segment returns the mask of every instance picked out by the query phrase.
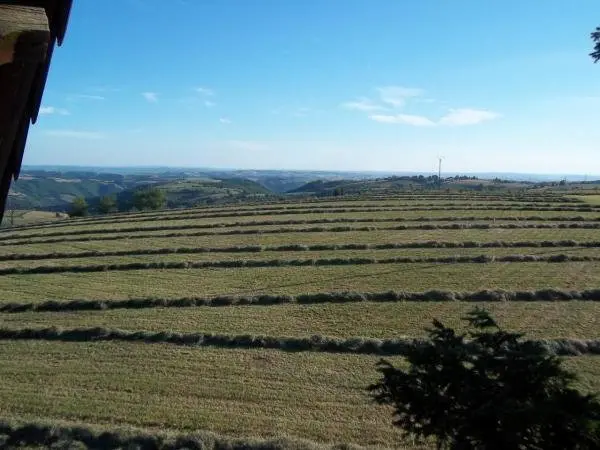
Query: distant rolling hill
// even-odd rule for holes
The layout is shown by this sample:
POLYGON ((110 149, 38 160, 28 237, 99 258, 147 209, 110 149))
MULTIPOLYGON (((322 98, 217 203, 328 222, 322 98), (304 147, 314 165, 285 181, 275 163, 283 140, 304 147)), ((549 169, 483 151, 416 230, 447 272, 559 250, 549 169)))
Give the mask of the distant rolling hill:
MULTIPOLYGON (((166 208, 179 208, 226 203, 232 203, 262 199, 267 197, 274 196, 273 192, 256 182, 237 178, 219 180, 203 178, 189 178, 187 179, 153 183, 155 187, 163 191, 166 196, 166 208)), ((133 207, 132 203, 133 195, 137 188, 132 188, 119 193, 116 197, 120 210, 128 210, 133 207)))
MULTIPOLYGON (((357 180, 347 179, 327 181, 319 180, 313 181, 290 191, 288 193, 321 196, 368 194, 369 195, 388 194, 393 192, 429 189, 439 189, 438 176, 419 176, 394 176, 383 178, 357 180)), ((526 183, 504 180, 485 180, 467 176, 458 176, 442 179, 442 188, 454 190, 505 190, 526 187, 526 183)))
POLYGON ((120 210, 130 210, 133 192, 141 187, 150 185, 158 187, 166 193, 167 207, 185 207, 242 201, 263 198, 274 195, 272 191, 258 182, 236 177, 228 178, 214 178, 206 176, 188 176, 178 173, 117 174, 82 171, 70 171, 66 172, 36 170, 23 172, 18 181, 14 183, 9 194, 8 210, 30 210, 67 211, 75 197, 85 197, 92 210, 102 196, 111 195, 116 198, 120 210))

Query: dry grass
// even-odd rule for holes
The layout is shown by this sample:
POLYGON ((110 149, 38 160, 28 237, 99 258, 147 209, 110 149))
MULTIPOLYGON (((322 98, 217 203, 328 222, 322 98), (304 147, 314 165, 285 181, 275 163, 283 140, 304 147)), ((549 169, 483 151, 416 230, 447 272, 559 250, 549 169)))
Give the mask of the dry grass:
POLYGON ((152 296, 170 298, 199 295, 204 296, 225 294, 234 295, 250 295, 259 293, 280 294, 296 294, 319 291, 372 291, 379 292, 391 289, 395 290, 418 291, 437 289, 460 291, 474 291, 484 289, 528 290, 550 288, 577 289, 592 289, 600 285, 600 262, 551 264, 545 263, 443 264, 406 264, 303 267, 250 268, 191 270, 153 270, 89 273, 69 273, 42 275, 17 275, 0 277, 0 290, 4 295, 0 301, 38 301, 50 299, 115 299, 152 296))
POLYGON ((398 443, 398 432, 392 429, 389 411, 371 405, 364 388, 377 377, 374 368, 377 357, 305 353, 293 354, 277 351, 253 350, 227 350, 183 348, 166 345, 100 343, 84 344, 31 342, 0 342, 0 359, 7 362, 0 366, 0 414, 4 416, 34 419, 50 417, 63 420, 78 420, 100 424, 129 425, 184 430, 202 429, 240 436, 266 437, 283 434, 323 442, 348 442, 396 447, 398 443))
MULTIPOLYGON (((78 242, 70 238, 58 243, 39 243, 16 245, 0 245, 0 254, 21 253, 45 253, 52 252, 100 250, 106 251, 131 249, 177 247, 193 246, 222 247, 246 245, 270 245, 268 246, 295 244, 340 244, 351 243, 372 244, 390 242, 453 241, 473 241, 488 242, 500 240, 507 241, 533 241, 570 239, 580 241, 591 241, 600 239, 600 230, 596 229, 465 229, 461 230, 383 230, 336 232, 316 232, 232 235, 190 236, 184 231, 177 232, 177 237, 160 237, 160 233, 154 233, 148 237, 132 239, 123 238, 116 240, 78 242)), ((137 237, 145 233, 136 233, 137 237)))
POLYGON ((360 336, 385 339, 403 336, 413 337, 425 335, 424 327, 429 326, 435 317, 451 327, 460 328, 464 323, 460 319, 476 306, 487 308, 504 328, 525 333, 528 338, 562 338, 585 339, 596 338, 600 327, 600 302, 571 301, 567 302, 498 303, 482 302, 433 302, 321 304, 305 305, 245 306, 185 308, 128 310, 88 311, 56 313, 31 312, 2 316, 1 325, 14 328, 58 326, 64 328, 78 328, 103 327, 130 330, 169 331, 187 333, 202 332, 226 334, 242 334, 305 337, 320 335, 339 338, 347 338, 360 336))
MULTIPOLYGON (((292 354, 276 351, 254 350, 229 350, 182 348, 159 344, 78 343, 30 342, 0 342, 0 376, 4 382, 0 385, 0 415, 30 420, 50 417, 60 420, 89 422, 106 425, 128 425, 152 428, 186 430, 202 429, 240 436, 270 437, 276 435, 307 438, 318 442, 348 442, 398 448, 401 443, 397 431, 392 428, 389 411, 375 406, 370 401, 364 388, 377 377, 374 367, 377 357, 302 353, 292 354)), ((568 366, 583 375, 579 386, 589 389, 600 389, 600 358, 579 357, 568 361, 568 366)))
POLYGON ((103 230, 112 229, 135 228, 140 227, 149 228, 159 226, 203 225, 210 224, 260 221, 269 220, 311 220, 328 218, 333 219, 354 218, 393 218, 416 219, 422 217, 496 217, 500 218, 508 216, 515 217, 537 216, 544 217, 569 217, 578 216, 588 219, 600 217, 600 211, 591 212, 567 211, 505 210, 435 210, 429 211, 425 209, 421 211, 388 211, 366 212, 347 212, 349 213, 325 211, 321 213, 291 214, 267 214, 233 217, 214 217, 178 220, 159 220, 153 221, 118 223, 120 222, 98 224, 90 223, 80 223, 74 222, 73 226, 49 227, 39 228, 30 230, 26 229, 12 231, 1 234, 2 238, 10 236, 17 238, 24 238, 30 235, 46 234, 59 231, 64 232, 84 230, 91 230, 101 234, 103 230))
POLYGON ((10 227, 15 226, 34 225, 41 222, 59 221, 66 220, 64 215, 57 217, 56 212, 45 211, 23 210, 16 210, 13 212, 6 210, 0 228, 7 228, 7 232, 10 227), (11 215, 13 219, 11 222, 11 215))
MULTIPOLYGON (((376 377, 374 365, 378 357, 308 352, 298 353, 259 349, 243 350, 181 347, 172 345, 117 342, 72 343, 37 341, 0 341, 0 416, 29 420, 44 419, 178 431, 202 429, 243 437, 269 437, 280 435, 329 443, 343 442, 400 448, 398 432, 392 428, 390 412, 370 403, 364 388, 376 377)), ((1 302, 146 297, 178 298, 185 296, 295 294, 324 291, 448 290, 471 291, 486 289, 528 290, 549 288, 590 289, 600 286, 600 263, 408 264, 139 271, 0 276, 1 302)), ((85 312, 0 314, 0 327, 102 327, 134 330, 223 333, 305 337, 317 334, 341 338, 356 336, 380 338, 423 335, 423 329, 435 317, 452 326, 460 326, 460 317, 476 304, 460 302, 364 303, 333 304, 134 309, 85 312)), ((155 248, 306 244, 370 244, 433 241, 600 241, 600 229, 470 229, 466 230, 380 230, 344 232, 313 232, 218 236, 188 236, 192 230, 129 233, 143 238, 127 240, 127 233, 112 241, 76 241, 77 236, 66 236, 63 242, 0 246, 0 254, 132 250, 155 248)), ((0 262, 0 267, 30 267, 44 265, 90 265, 113 263, 253 259, 429 257, 490 254, 598 255, 598 249, 561 248, 417 249, 347 251, 173 254, 0 262)), ((121 216, 126 222, 103 223, 87 220, 60 227, 45 227, 15 232, 13 236, 91 229, 95 236, 109 236, 103 230, 136 227, 219 224, 263 220, 343 218, 498 217, 600 217, 600 212, 488 210, 333 212, 248 216, 136 221, 134 216, 121 216)), ((600 327, 600 302, 478 303, 489 309, 502 325, 533 338, 597 338, 600 327)), ((580 374, 579 387, 600 392, 600 357, 580 357, 567 360, 567 366, 580 374)), ((301 206, 364 208, 411 203, 408 199, 373 201, 309 202, 301 206)), ((263 205, 223 208, 226 213, 267 207, 263 205)), ((285 229, 282 225, 237 227, 237 229, 285 229)), ((346 224, 352 226, 394 226, 387 222, 346 224)), ((451 203, 482 203, 474 196, 451 203)), ((438 200, 421 199, 412 203, 434 203, 438 200)), ((166 216, 183 213, 175 211, 160 213, 166 216)), ((289 225, 295 229, 314 225, 289 225)), ((317 226, 336 227, 344 223, 317 226)))
POLYGON ((69 266, 89 266, 110 264, 182 262, 252 260, 275 260, 354 258, 367 258, 382 259, 394 257, 420 258, 435 257, 474 256, 485 255, 501 257, 507 255, 533 255, 541 257, 563 254, 569 256, 598 256, 600 249, 596 247, 590 248, 556 247, 540 248, 421 248, 373 250, 297 251, 228 252, 218 252, 144 255, 112 256, 99 256, 80 258, 66 258, 31 260, 0 261, 0 269, 9 268, 28 268, 42 266, 64 267, 69 266))

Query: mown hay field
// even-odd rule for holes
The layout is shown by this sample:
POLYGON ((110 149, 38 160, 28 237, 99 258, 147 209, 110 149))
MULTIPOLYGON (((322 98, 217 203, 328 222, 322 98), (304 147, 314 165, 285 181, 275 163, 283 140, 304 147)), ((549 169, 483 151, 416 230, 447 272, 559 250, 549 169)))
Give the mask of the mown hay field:
POLYGON ((201 430, 248 440, 279 438, 313 441, 315 448, 339 443, 386 448, 412 447, 391 425, 391 412, 372 403, 365 388, 376 378, 375 364, 383 353, 401 365, 401 341, 422 338, 434 317, 460 329, 462 316, 476 305, 489 309, 504 328, 522 332, 568 356, 565 363, 580 375, 578 386, 585 391, 600 391, 600 264, 600 210, 576 197, 452 195, 438 194, 409 197, 326 200, 148 212, 76 219, 0 231, 0 420, 72 424, 108 429, 127 427, 149 433, 186 433, 201 430))

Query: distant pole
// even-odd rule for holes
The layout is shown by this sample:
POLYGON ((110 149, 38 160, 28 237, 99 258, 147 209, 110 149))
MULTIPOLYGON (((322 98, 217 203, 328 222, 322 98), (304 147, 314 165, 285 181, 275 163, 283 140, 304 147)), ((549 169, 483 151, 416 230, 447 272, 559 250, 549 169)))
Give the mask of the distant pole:
POLYGON ((441 179, 442 158, 443 157, 438 157, 439 162, 438 165, 438 180, 439 188, 441 189, 442 184, 441 179))
POLYGON ((7 198, 7 205, 10 212, 9 214, 10 220, 10 226, 13 227, 14 227, 14 216, 15 212, 13 203, 11 198, 10 195, 7 198))

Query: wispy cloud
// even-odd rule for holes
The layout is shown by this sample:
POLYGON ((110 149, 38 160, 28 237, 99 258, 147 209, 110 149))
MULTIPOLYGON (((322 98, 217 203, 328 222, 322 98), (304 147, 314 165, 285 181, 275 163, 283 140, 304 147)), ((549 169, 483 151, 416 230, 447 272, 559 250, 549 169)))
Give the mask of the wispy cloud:
POLYGON ((112 92, 120 92, 122 88, 118 88, 111 86, 93 86, 88 89, 86 89, 87 91, 103 93, 112 92))
POLYGON ((47 130, 44 132, 47 136, 58 137, 70 138, 81 139, 96 140, 105 138, 105 134, 97 132, 76 130, 64 129, 56 129, 54 130, 47 130))
POLYGON ((151 103, 155 103, 158 102, 158 94, 155 92, 143 92, 141 95, 149 102, 151 103))
POLYGON ((311 110, 311 108, 305 107, 300 107, 302 108, 297 108, 292 114, 293 116, 298 117, 306 117, 311 110))
POLYGON ((397 108, 405 105, 408 99, 421 96, 423 94, 423 90, 418 88, 410 88, 399 86, 387 86, 383 87, 377 88, 379 94, 382 102, 383 102, 397 108))
POLYGON ((414 126, 462 126, 475 125, 483 122, 492 120, 500 117, 500 114, 492 111, 462 108, 464 109, 452 109, 445 115, 436 121, 424 116, 418 115, 403 114, 389 115, 373 115, 369 116, 371 120, 382 123, 395 124, 402 124, 414 126))
POLYGON ((403 124, 415 126, 434 126, 437 124, 430 119, 424 116, 405 114, 398 114, 394 115, 371 115, 370 119, 380 123, 397 124, 403 124))
POLYGON ((356 100, 347 102, 341 104, 341 108, 342 107, 346 109, 366 112, 379 111, 386 109, 383 105, 378 104, 371 100, 364 97, 362 97, 356 100))
POLYGON ((398 113, 398 109, 404 111, 413 103, 427 104, 437 102, 434 98, 424 97, 425 91, 419 88, 411 88, 400 86, 384 86, 376 89, 380 98, 376 100, 365 97, 360 97, 353 101, 346 102, 341 104, 343 108, 367 113, 370 120, 387 124, 399 124, 420 127, 447 126, 460 126, 473 125, 499 118, 500 114, 489 110, 466 108, 449 109, 447 113, 438 119, 419 114, 398 113))
POLYGON ((216 106, 216 103, 212 101, 208 100, 206 100, 205 99, 204 104, 207 108, 210 108, 216 106))
POLYGON ((227 142, 228 147, 239 150, 250 150, 248 151, 264 150, 268 148, 265 144, 259 142, 253 141, 247 141, 233 140, 227 142))
POLYGON ((223 124, 230 124, 233 122, 228 118, 223 117, 219 119, 219 122, 223 124))
POLYGON ((39 112, 42 115, 54 115, 52 114, 59 115, 70 115, 70 112, 66 109, 62 108, 58 108, 51 106, 44 106, 40 107, 39 112))
POLYGON ((82 94, 72 94, 67 97, 68 100, 86 100, 101 101, 105 100, 105 97, 100 95, 82 94))
POLYGON ((214 96, 215 94, 214 90, 211 89, 206 87, 196 87, 195 90, 197 93, 206 96, 214 96))
POLYGON ((453 109, 439 120, 440 125, 459 126, 480 124, 479 123, 492 120, 500 117, 500 114, 492 111, 465 108, 461 109, 453 109))

